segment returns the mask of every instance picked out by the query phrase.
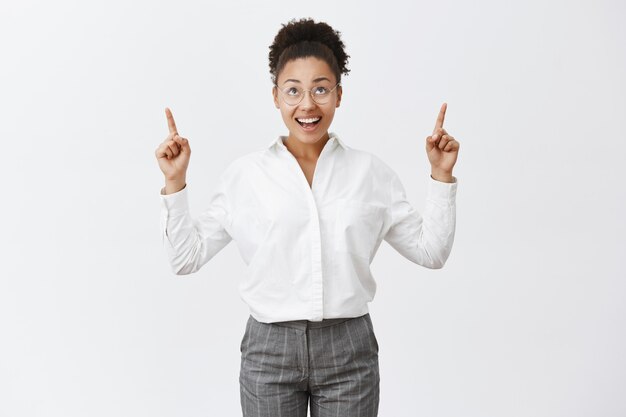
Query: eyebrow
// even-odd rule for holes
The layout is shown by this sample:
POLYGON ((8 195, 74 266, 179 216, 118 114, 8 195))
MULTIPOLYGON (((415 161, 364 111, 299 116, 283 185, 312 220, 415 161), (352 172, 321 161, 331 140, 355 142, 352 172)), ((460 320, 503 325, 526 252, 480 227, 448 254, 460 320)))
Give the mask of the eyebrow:
MULTIPOLYGON (((315 79, 314 78, 313 82, 318 82, 323 80, 330 81, 328 78, 324 77, 319 77, 315 79)), ((291 82, 300 83, 302 83, 298 80, 294 79, 289 79, 285 80, 283 84, 284 84, 291 81, 291 82)))

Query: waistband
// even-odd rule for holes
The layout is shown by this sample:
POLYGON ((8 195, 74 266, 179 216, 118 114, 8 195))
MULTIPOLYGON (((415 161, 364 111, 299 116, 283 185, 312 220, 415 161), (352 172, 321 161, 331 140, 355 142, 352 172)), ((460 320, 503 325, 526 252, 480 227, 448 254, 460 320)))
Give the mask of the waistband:
MULTIPOLYGON (((355 317, 348 317, 336 318, 324 319, 321 321, 297 320, 274 322, 268 324, 272 324, 284 327, 288 327, 297 329, 304 330, 311 328, 320 328, 327 327, 339 324, 349 320, 360 318, 369 315, 369 313, 365 313, 367 314, 361 316, 355 317)), ((255 320, 251 315, 250 317, 255 320)))

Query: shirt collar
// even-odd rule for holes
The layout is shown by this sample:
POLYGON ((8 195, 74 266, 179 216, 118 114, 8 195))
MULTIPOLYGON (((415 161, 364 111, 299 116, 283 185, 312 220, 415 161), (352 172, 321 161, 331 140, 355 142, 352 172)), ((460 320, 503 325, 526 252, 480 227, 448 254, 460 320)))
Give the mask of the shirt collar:
MULTIPOLYGON (((268 148, 272 148, 275 146, 281 146, 285 147, 283 140, 287 137, 285 136, 279 135, 268 144, 268 148)), ((345 144, 339 137, 335 132, 329 132, 329 142, 334 141, 336 141, 338 145, 339 145, 344 148, 348 147, 345 144)))

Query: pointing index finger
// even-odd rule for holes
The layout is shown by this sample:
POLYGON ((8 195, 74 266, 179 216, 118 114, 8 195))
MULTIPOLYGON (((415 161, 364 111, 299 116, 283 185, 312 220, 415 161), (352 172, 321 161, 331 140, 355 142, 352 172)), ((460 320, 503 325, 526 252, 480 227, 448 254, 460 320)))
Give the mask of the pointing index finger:
POLYGON ((437 119, 433 133, 439 128, 442 128, 444 122, 445 114, 447 107, 447 103, 444 102, 442 105, 439 113, 437 119))
POLYGON ((172 114, 170 109, 166 107, 165 111, 168 123, 168 125, 170 133, 177 133, 177 128, 172 114))

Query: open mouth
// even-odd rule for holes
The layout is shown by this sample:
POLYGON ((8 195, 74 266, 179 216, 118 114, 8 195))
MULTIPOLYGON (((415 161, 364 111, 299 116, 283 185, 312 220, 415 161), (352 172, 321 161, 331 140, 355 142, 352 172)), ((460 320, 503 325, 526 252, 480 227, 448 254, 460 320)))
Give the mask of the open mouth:
POLYGON ((296 121, 306 130, 310 130, 314 129, 321 119, 321 117, 317 116, 319 117, 303 118, 296 118, 296 121))

